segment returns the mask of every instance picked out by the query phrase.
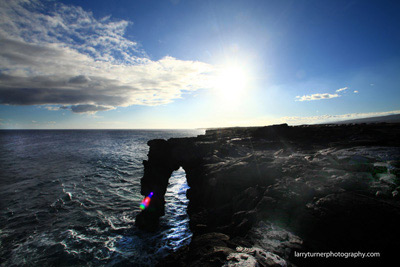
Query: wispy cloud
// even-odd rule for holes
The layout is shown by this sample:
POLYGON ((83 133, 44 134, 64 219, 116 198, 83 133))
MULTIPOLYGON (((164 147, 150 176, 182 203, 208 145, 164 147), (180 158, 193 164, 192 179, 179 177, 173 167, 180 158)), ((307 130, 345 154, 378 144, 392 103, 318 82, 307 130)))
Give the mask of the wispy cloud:
POLYGON ((337 89, 336 92, 342 92, 347 90, 348 88, 349 87, 345 87, 343 88, 337 89))
POLYGON ((213 66, 201 62, 180 60, 168 56, 156 61, 149 59, 136 42, 126 39, 124 33, 130 22, 122 20, 112 20, 108 17, 98 20, 90 13, 79 7, 70 6, 55 2, 49 7, 36 0, 0 1, 0 104, 19 105, 54 105, 45 107, 50 110, 61 109, 68 109, 76 113, 91 113, 113 109, 120 106, 139 105, 156 105, 167 104, 180 97, 182 93, 210 87, 208 78, 214 70, 213 66))
POLYGON ((55 111, 60 110, 60 107, 52 106, 45 106, 44 108, 48 110, 55 111))
POLYGON ((321 100, 335 98, 342 96, 341 95, 336 93, 339 93, 344 92, 349 89, 348 87, 344 87, 342 88, 337 89, 335 94, 325 93, 318 93, 309 95, 297 96, 296 97, 296 101, 304 101, 321 100))
POLYGON ((323 94, 318 93, 316 94, 308 95, 304 95, 300 97, 301 96, 296 96, 296 101, 305 101, 318 100, 329 99, 339 97, 341 96, 337 94, 321 93, 323 94))
POLYGON ((400 114, 400 110, 396 110, 392 111, 382 112, 358 113, 353 113, 338 115, 325 115, 305 117, 291 116, 293 117, 284 117, 280 118, 280 122, 286 122, 286 123, 294 125, 299 124, 305 124, 322 123, 339 121, 346 120, 358 119, 363 118, 383 116, 389 115, 400 114))

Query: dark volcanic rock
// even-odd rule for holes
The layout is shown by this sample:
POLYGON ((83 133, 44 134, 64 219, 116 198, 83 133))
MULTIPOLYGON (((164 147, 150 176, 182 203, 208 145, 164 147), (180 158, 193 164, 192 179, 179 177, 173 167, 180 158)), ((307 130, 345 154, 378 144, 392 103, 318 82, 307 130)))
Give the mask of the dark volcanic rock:
MULTIPOLYGON (((381 252, 380 263, 390 258, 400 235, 398 224, 400 220, 399 180, 400 158, 400 124, 324 125, 300 126, 292 127, 285 124, 258 128, 234 128, 207 130, 206 134, 195 138, 185 138, 149 141, 150 150, 148 160, 144 162, 145 171, 141 183, 143 196, 155 192, 149 207, 137 216, 136 225, 143 229, 152 230, 156 229, 159 217, 164 215, 164 197, 171 173, 180 167, 184 168, 190 188, 186 193, 189 200, 188 212, 190 219, 190 227, 194 235, 190 245, 169 256, 162 264, 180 266, 231 266, 238 260, 251 265, 269 266, 265 262, 305 265, 316 263, 294 257, 294 251, 346 251, 381 252), (237 251, 237 247, 249 248, 248 253, 237 251)), ((330 264, 329 259, 321 259, 318 264, 330 264)))
POLYGON ((167 257, 161 262, 157 266, 219 266, 223 265, 226 259, 231 253, 235 252, 235 245, 230 241, 230 237, 224 234, 215 232, 211 232, 203 235, 194 236, 189 246, 187 246, 179 250, 175 253, 167 257))

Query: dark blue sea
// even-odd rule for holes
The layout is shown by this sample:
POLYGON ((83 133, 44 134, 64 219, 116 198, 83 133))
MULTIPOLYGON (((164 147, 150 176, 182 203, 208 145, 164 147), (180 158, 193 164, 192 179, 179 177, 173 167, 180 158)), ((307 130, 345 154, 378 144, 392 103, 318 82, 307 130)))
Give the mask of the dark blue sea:
POLYGON ((188 224, 186 191, 187 187, 185 174, 182 169, 175 171, 170 181, 166 197, 166 215, 162 217, 160 230, 155 233, 141 232, 134 225, 142 197, 140 193, 140 179, 143 174, 142 160, 147 159, 148 148, 147 141, 154 138, 188 137, 203 134, 203 130, 171 130, 167 131, 145 130, 0 130, 0 266, 130 266, 151 266, 172 251, 190 242, 191 236, 188 224))

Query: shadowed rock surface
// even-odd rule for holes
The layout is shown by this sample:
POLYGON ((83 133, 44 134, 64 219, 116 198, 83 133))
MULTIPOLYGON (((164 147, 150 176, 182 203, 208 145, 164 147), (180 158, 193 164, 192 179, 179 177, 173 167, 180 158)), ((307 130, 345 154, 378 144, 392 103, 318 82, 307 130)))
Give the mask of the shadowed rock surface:
POLYGON ((157 228, 158 218, 164 214, 164 197, 171 173, 181 167, 185 170, 189 188, 187 195, 189 202, 188 211, 193 238, 192 243, 169 256, 159 265, 192 266, 282 266, 320 264, 332 264, 339 260, 348 263, 380 263, 394 257, 400 233, 399 227, 400 219, 399 185, 400 165, 400 124, 383 124, 289 126, 285 124, 265 127, 213 129, 198 137, 163 140, 152 140, 148 142, 150 148, 148 160, 144 162, 145 171, 141 183, 141 195, 154 194, 149 207, 137 216, 136 225, 142 229, 153 230, 157 228), (305 259, 293 257, 295 252, 327 251, 340 252, 380 252, 381 257, 373 259, 305 259))

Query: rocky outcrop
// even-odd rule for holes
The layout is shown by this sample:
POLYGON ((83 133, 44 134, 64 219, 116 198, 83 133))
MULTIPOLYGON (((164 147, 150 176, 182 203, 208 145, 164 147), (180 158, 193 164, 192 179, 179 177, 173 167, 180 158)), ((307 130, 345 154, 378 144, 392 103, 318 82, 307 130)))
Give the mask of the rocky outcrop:
POLYGON ((239 259, 252 264, 256 262, 259 266, 307 264, 307 260, 294 257, 294 251, 352 251, 381 252, 381 260, 387 259, 394 248, 400 233, 398 225, 400 217, 399 187, 400 151, 400 124, 320 125, 291 127, 286 124, 259 128, 234 128, 207 130, 206 134, 195 138, 184 138, 164 140, 152 140, 148 142, 149 148, 148 161, 144 161, 144 175, 141 181, 142 195, 154 193, 149 207, 137 216, 136 225, 143 229, 152 230, 156 229, 159 217, 164 215, 164 197, 171 173, 181 167, 185 170, 189 188, 187 195, 189 202, 188 211, 193 238, 191 244, 168 257, 163 264, 175 262, 175 266, 223 265, 230 266, 239 259), (237 251, 238 246, 254 251, 243 256, 244 251, 237 251))

